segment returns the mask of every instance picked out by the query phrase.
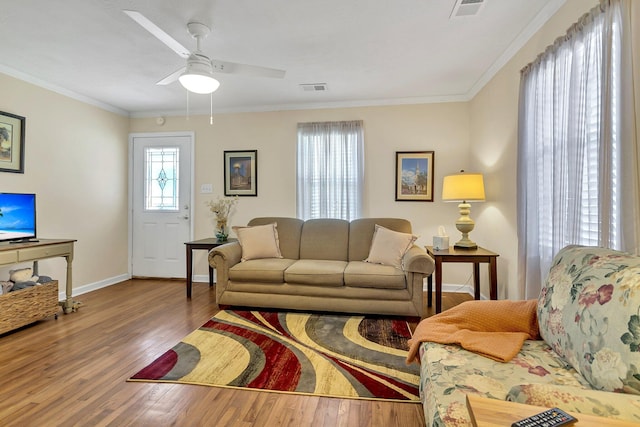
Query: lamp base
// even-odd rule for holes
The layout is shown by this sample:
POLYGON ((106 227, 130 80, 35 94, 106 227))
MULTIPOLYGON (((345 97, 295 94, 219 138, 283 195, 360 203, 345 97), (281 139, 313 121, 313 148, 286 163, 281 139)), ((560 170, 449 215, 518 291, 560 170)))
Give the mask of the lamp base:
POLYGON ((474 242, 468 239, 465 240, 464 238, 454 244, 454 248, 463 249, 477 249, 478 245, 474 242))
POLYGON ((454 248, 465 249, 477 249, 477 244, 469 239, 468 234, 474 229, 475 223, 469 216, 470 210, 470 204, 464 202, 458 205, 460 212, 460 216, 456 222, 456 229, 462 233, 462 237, 459 241, 454 244, 454 248))

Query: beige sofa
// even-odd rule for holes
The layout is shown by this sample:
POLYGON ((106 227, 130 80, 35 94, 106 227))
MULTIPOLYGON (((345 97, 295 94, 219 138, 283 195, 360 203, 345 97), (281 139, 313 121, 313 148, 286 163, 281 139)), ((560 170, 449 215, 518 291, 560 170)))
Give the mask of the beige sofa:
POLYGON ((273 217, 262 217, 251 220, 247 226, 254 227, 276 223, 278 244, 282 257, 259 258, 242 261, 244 249, 248 253, 247 239, 222 245, 209 252, 209 264, 216 268, 217 276, 216 294, 218 304, 237 306, 376 314, 420 316, 424 315, 423 292, 423 279, 431 274, 434 269, 434 262, 423 249, 412 243, 402 258, 400 268, 389 265, 363 261, 369 257, 376 225, 384 227, 385 233, 411 233, 411 224, 408 220, 391 218, 370 218, 348 221, 336 219, 314 219, 305 221, 295 218, 273 217))

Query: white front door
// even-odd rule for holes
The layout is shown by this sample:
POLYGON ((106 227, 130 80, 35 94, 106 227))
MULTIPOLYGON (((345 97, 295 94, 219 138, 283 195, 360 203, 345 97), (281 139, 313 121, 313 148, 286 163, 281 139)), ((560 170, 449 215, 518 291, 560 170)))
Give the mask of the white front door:
POLYGON ((131 192, 132 232, 132 277, 186 278, 186 255, 184 243, 190 240, 191 220, 191 176, 193 133, 167 134, 132 134, 130 138, 132 157, 132 187, 131 192))

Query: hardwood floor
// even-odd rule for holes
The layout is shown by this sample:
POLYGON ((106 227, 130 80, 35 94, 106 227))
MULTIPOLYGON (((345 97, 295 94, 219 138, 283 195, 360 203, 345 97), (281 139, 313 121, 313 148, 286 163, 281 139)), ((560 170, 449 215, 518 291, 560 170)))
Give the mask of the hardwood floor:
MULTIPOLYGON (((127 383, 126 379, 152 361, 219 311, 215 301, 215 289, 203 283, 194 284, 192 301, 187 301, 183 281, 131 280, 77 297, 83 303, 78 312, 48 319, 0 336, 0 426, 227 426, 424 426, 422 405, 416 404, 315 397, 164 383, 127 383)), ((443 294, 444 309, 472 297, 464 294, 443 294)))

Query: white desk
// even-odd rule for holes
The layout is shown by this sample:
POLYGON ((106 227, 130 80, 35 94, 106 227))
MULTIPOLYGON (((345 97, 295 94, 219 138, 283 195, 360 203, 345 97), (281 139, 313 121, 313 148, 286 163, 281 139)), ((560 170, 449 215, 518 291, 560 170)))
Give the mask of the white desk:
POLYGON ((4 242, 0 244, 0 266, 15 264, 25 262, 33 261, 33 271, 36 276, 38 273, 38 261, 45 259, 57 257, 62 257, 66 259, 67 266, 66 271, 66 299, 58 303, 62 306, 65 313, 69 313, 76 310, 80 306, 78 302, 73 301, 72 294, 72 265, 74 250, 74 244, 75 240, 51 239, 38 239, 38 242, 28 242, 12 243, 4 242))

